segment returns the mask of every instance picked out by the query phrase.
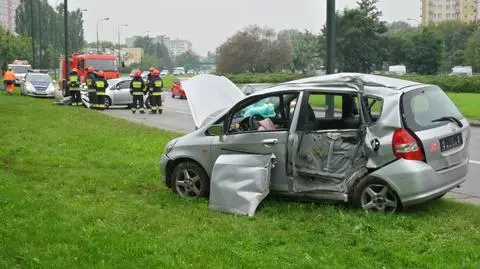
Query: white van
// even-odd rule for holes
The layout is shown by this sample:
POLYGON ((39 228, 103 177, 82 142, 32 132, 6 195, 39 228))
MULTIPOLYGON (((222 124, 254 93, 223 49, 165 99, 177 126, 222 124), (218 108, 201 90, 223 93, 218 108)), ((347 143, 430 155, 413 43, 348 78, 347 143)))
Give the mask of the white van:
POLYGON ((389 74, 398 75, 405 75, 407 73, 406 70, 406 66, 402 65, 397 65, 395 66, 389 66, 389 74))
POLYGON ((465 76, 469 76, 470 78, 473 74, 472 66, 457 66, 452 68, 452 73, 449 75, 465 76))

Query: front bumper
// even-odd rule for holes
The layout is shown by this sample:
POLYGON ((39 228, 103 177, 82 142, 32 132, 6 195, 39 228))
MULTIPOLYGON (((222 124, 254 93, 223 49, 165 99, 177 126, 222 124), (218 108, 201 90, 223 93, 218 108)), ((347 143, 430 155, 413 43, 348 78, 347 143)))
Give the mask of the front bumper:
POLYGON ((433 170, 431 166, 426 163, 418 161, 411 161, 400 159, 372 173, 371 176, 377 177, 386 181, 397 193, 404 206, 408 206, 425 202, 433 199, 453 189, 461 184, 466 180, 468 171, 469 159, 443 170, 437 171, 433 170))
POLYGON ((165 185, 167 185, 168 187, 167 180, 167 167, 168 163, 172 160, 165 154, 162 154, 160 158, 160 169, 162 174, 163 172, 163 178, 165 185))
POLYGON ((55 98, 55 93, 48 94, 46 93, 34 93, 28 92, 25 94, 32 97, 45 98, 55 98))

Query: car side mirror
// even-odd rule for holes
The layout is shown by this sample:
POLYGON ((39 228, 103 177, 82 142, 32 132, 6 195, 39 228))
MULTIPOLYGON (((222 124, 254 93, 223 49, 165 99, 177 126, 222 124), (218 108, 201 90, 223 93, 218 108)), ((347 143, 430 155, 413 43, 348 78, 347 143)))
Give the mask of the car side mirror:
POLYGON ((208 133, 213 135, 218 136, 220 137, 220 141, 223 141, 224 139, 224 129, 222 125, 220 124, 216 124, 218 125, 213 125, 207 129, 208 133))
POLYGON ((114 87, 118 90, 120 89, 120 85, 118 84, 114 87))

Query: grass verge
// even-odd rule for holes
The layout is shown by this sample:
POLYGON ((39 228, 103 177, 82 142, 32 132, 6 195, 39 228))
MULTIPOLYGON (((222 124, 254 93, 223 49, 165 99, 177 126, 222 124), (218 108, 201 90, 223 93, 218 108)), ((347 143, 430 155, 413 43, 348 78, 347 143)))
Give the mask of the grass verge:
POLYGON ((54 106, 51 100, 36 100, 16 95, 11 97, 0 94, 0 268, 267 268, 475 268, 480 266, 480 208, 445 200, 435 201, 413 209, 407 213, 395 215, 370 214, 349 210, 339 206, 268 199, 255 218, 239 217, 209 211, 207 200, 183 200, 164 187, 159 176, 158 159, 166 142, 177 135, 127 122, 81 108, 54 106))

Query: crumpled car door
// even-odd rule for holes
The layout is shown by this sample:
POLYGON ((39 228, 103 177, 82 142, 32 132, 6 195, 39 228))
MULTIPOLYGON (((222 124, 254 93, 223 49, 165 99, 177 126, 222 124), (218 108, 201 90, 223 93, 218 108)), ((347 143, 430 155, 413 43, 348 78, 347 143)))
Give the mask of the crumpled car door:
POLYGON ((365 130, 338 130, 336 131, 300 132, 294 135, 292 151, 293 187, 293 192, 328 191, 342 192, 347 190, 349 180, 352 178, 365 167, 366 159, 364 148, 364 144, 365 130))
POLYGON ((212 173, 210 189, 209 207, 211 210, 242 215, 254 216, 257 207, 270 192, 270 182, 271 170, 275 164, 275 154, 264 155, 248 154, 233 154, 231 155, 223 155, 219 156, 214 166, 212 173))

